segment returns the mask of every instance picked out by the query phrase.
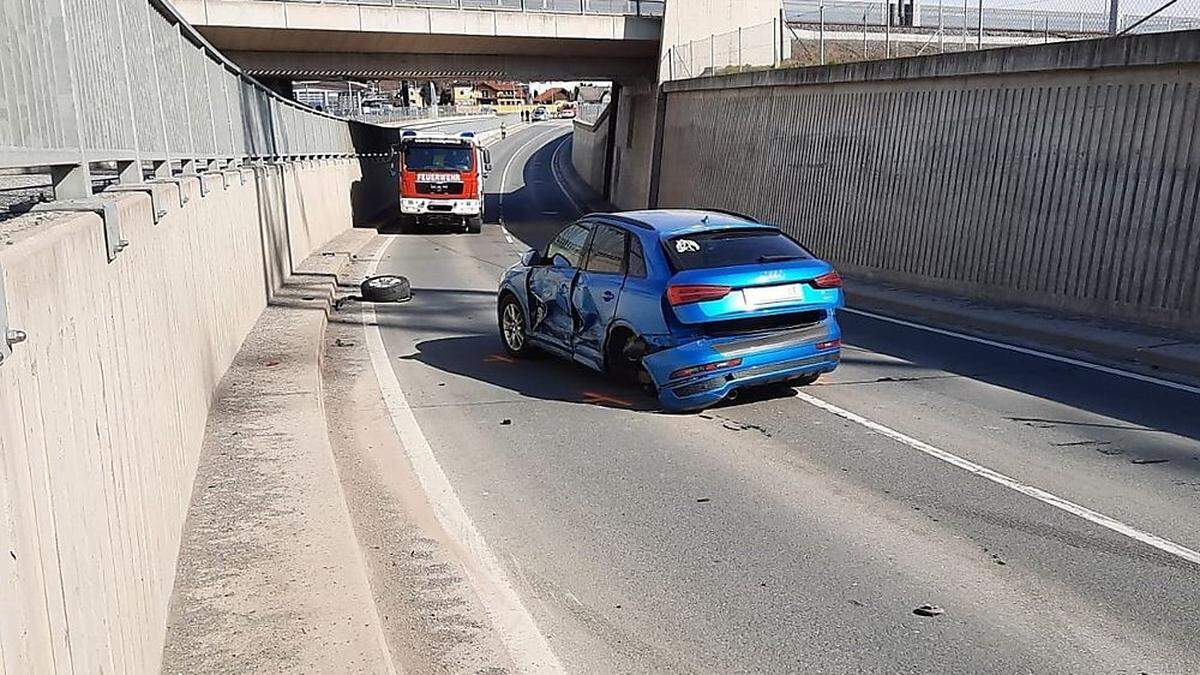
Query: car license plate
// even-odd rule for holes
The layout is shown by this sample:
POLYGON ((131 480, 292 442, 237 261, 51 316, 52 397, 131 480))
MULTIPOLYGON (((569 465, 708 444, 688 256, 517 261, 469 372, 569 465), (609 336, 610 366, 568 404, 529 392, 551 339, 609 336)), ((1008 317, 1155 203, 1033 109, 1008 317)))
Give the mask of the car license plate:
POLYGON ((747 304, 754 306, 799 301, 804 299, 803 284, 797 283, 781 285, 745 288, 743 291, 747 304))

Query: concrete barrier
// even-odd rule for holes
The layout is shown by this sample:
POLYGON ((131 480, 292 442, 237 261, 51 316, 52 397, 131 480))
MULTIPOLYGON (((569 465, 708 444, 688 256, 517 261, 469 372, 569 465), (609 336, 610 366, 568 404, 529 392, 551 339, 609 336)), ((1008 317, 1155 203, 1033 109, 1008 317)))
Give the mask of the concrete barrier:
POLYGON ((108 263, 101 217, 91 213, 32 214, 0 225, 0 273, 9 325, 29 335, 0 366, 0 649, 7 672, 151 672, 158 669, 181 535, 211 397, 241 343, 290 267, 352 223, 352 191, 362 177, 357 160, 340 159, 278 164, 213 174, 161 186, 167 211, 156 224, 148 195, 132 193, 104 195, 116 203, 127 248, 108 263))
POLYGON ((597 119, 590 123, 578 119, 574 121, 571 149, 571 161, 577 174, 595 190, 602 194, 605 188, 606 155, 608 147, 611 108, 606 108, 597 119))
POLYGON ((1196 218, 1200 177, 1200 32, 1193 31, 769 72, 666 83, 656 203, 662 206, 708 206, 743 212, 778 223, 852 275, 990 301, 1028 305, 1108 321, 1126 321, 1200 335, 1200 224, 1196 218))

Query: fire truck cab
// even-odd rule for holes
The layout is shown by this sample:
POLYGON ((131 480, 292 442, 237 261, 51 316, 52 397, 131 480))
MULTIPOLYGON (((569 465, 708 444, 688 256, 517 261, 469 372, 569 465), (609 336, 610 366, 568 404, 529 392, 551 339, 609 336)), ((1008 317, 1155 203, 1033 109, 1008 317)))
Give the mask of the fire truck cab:
POLYGON ((394 171, 399 177, 400 201, 400 227, 403 232, 434 225, 460 227, 471 233, 481 232, 484 206, 483 194, 484 180, 490 168, 490 154, 477 141, 472 132, 456 135, 419 133, 411 130, 403 132, 394 157, 394 171))

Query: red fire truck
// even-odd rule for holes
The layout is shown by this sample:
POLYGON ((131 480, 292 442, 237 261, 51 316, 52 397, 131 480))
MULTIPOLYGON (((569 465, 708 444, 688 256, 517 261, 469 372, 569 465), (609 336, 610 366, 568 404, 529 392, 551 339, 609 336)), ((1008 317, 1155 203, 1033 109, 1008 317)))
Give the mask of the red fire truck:
POLYGON ((433 225, 460 227, 471 233, 480 233, 483 220, 483 181, 491 167, 489 153, 477 141, 471 131, 456 135, 418 133, 412 130, 403 132, 395 159, 400 191, 400 225, 403 232, 433 225))

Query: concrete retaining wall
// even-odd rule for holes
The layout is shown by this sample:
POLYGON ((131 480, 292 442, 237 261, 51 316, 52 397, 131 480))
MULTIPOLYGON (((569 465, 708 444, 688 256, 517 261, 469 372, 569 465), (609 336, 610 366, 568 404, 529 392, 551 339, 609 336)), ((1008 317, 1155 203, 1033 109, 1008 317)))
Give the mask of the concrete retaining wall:
MULTIPOLYGON (((651 173, 651 160, 653 155, 657 107, 657 96, 654 88, 647 85, 635 86, 623 86, 620 91, 616 119, 610 202, 619 208, 625 210, 646 208, 649 202, 651 173)), ((602 190, 602 185, 596 189, 602 190)))
POLYGON ((205 196, 197 179, 182 179, 188 202, 181 207, 177 186, 163 185, 168 212, 155 225, 148 195, 123 193, 111 196, 119 205, 123 235, 131 245, 108 263, 100 217, 89 213, 28 216, 0 225, 0 269, 10 325, 29 335, 0 366, 0 626, 0 652, 5 672, 152 672, 158 669, 178 550, 212 393, 242 342, 290 266, 351 224, 351 193, 361 174, 356 160, 323 160, 204 175, 205 196))
POLYGON ((657 204, 729 208, 779 223, 848 273, 908 286, 1200 334, 1200 227, 1196 216, 1200 186, 1200 33, 1183 33, 1028 47, 667 83, 657 204))
POLYGON ((598 193, 603 194, 605 185, 606 154, 608 145, 609 129, 609 114, 612 108, 608 108, 592 123, 575 120, 571 148, 573 165, 577 174, 598 193))

